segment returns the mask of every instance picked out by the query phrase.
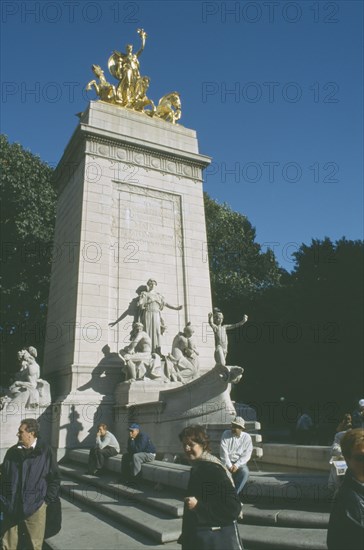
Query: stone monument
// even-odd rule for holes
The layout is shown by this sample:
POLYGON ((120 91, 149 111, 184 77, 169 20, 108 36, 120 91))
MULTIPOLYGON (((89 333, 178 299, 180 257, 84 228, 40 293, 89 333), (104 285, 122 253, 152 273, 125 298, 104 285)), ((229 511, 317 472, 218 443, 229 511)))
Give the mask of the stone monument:
POLYGON ((144 30, 138 29, 142 45, 136 54, 130 44, 124 53, 114 51, 108 62, 109 73, 117 80, 114 84, 107 82, 102 67, 95 65, 91 68, 100 81, 92 80, 86 87, 95 89, 99 99, 91 102, 82 114, 55 172, 58 196, 54 257, 49 298, 44 370, 58 397, 53 406, 53 445, 61 450, 71 446, 88 446, 93 439, 90 432, 94 424, 100 421, 113 424, 116 387, 120 405, 157 400, 161 389, 177 388, 183 384, 182 361, 172 353, 173 361, 179 361, 180 380, 165 376, 132 380, 132 367, 125 381, 125 362, 118 353, 130 343, 130 332, 134 322, 140 322, 151 339, 151 354, 156 353, 164 360, 171 351, 174 338, 191 322, 194 328, 194 340, 198 355, 192 351, 189 364, 191 379, 204 374, 213 368, 214 339, 206 318, 212 307, 206 241, 206 232, 201 173, 211 160, 199 152, 196 132, 177 123, 181 116, 181 102, 178 92, 166 93, 156 105, 147 95, 150 78, 140 74, 139 57, 144 48, 147 36, 144 30))
POLYGON ((42 429, 42 433, 49 437, 51 436, 51 411, 49 407, 51 403, 51 399, 50 386, 48 382, 40 377, 40 367, 37 361, 37 349, 33 346, 28 347, 18 352, 19 371, 15 373, 14 378, 11 384, 8 388, 2 388, 0 399, 0 415, 2 428, 6 426, 6 430, 2 429, 1 443, 0 448, 0 462, 2 459, 7 449, 14 444, 14 438, 18 430, 20 423, 23 418, 37 418, 40 423, 42 429))

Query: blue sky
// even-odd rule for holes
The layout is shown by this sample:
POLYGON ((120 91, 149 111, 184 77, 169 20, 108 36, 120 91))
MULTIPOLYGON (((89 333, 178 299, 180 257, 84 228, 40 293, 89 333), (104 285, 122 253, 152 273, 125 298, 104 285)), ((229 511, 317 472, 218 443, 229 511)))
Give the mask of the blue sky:
POLYGON ((205 175, 205 190, 214 198, 245 214, 256 228, 258 243, 274 248, 280 265, 290 270, 293 266, 292 254, 302 242, 309 244, 312 238, 363 238, 363 75, 363 3, 359 1, 332 2, 320 1, 181 2, 159 1, 136 2, 76 0, 5 1, 1 3, 2 47, 1 131, 51 164, 57 163, 77 123, 76 113, 83 111, 94 94, 84 92, 85 84, 93 78, 91 64, 100 64, 107 75, 107 59, 114 49, 124 51, 128 42, 139 48, 138 27, 144 28, 149 36, 141 60, 141 74, 152 77, 148 95, 156 101, 167 92, 177 90, 181 93, 183 114, 180 124, 197 130, 200 152, 214 158, 205 175))

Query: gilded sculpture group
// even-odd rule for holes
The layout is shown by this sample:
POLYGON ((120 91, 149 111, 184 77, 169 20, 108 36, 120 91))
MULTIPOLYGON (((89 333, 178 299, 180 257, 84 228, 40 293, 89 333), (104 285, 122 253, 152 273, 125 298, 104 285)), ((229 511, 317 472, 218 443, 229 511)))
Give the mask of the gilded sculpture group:
MULTIPOLYGON (((149 279, 145 290, 141 292, 137 302, 137 319, 134 323, 130 336, 130 343, 119 352, 121 358, 124 364, 123 369, 126 380, 159 379, 165 379, 178 382, 187 383, 197 378, 199 371, 198 351, 193 337, 194 331, 191 323, 187 323, 184 329, 175 336, 173 340, 171 353, 163 357, 161 351, 161 337, 167 328, 162 313, 164 307, 175 310, 182 310, 182 305, 175 306, 168 303, 163 296, 156 290, 157 282, 153 279, 149 279)), ((209 314, 208 320, 214 334, 215 342, 215 361, 217 365, 226 366, 226 359, 228 347, 227 331, 240 327, 249 319, 246 314, 239 323, 229 325, 223 324, 223 315, 221 311, 215 308, 214 313, 209 314)), ((240 366, 235 368, 239 370, 234 381, 236 382, 241 378, 243 370, 240 366)), ((120 319, 109 324, 113 327, 120 319)))
POLYGON ((150 77, 140 75, 139 58, 144 49, 147 36, 146 32, 142 29, 137 30, 141 40, 141 48, 134 54, 133 47, 130 43, 126 47, 126 53, 114 51, 108 61, 108 68, 112 76, 117 79, 118 83, 116 86, 108 82, 105 77, 104 72, 99 65, 92 65, 92 69, 99 82, 92 80, 86 85, 86 90, 90 90, 93 87, 100 100, 109 103, 144 113, 152 117, 156 117, 175 124, 181 117, 181 102, 178 92, 172 92, 162 97, 157 106, 146 96, 150 83, 150 77))

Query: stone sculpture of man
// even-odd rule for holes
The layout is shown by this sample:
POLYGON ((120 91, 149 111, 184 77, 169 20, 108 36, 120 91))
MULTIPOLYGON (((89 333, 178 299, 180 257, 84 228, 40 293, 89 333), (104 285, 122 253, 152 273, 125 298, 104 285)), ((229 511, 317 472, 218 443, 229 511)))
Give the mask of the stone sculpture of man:
POLYGON ((237 328, 241 326, 247 322, 249 316, 244 315, 243 320, 239 322, 234 324, 227 325, 223 325, 223 321, 224 317, 222 313, 218 308, 214 308, 214 313, 209 313, 208 318, 209 323, 214 333, 215 341, 215 352, 214 357, 217 365, 226 366, 226 358, 228 350, 228 344, 227 331, 237 328))
POLYGON ((151 359, 151 340, 148 334, 143 329, 143 324, 135 321, 130 335, 131 341, 129 345, 119 352, 124 364, 124 370, 127 380, 133 380, 142 379, 146 372, 151 359))
POLYGON ((166 357, 173 363, 173 369, 170 374, 173 381, 179 381, 183 383, 188 383, 198 376, 199 361, 198 358, 199 353, 193 340, 193 336, 194 330, 190 323, 187 324, 183 331, 178 333, 173 340, 172 349, 172 353, 166 357))

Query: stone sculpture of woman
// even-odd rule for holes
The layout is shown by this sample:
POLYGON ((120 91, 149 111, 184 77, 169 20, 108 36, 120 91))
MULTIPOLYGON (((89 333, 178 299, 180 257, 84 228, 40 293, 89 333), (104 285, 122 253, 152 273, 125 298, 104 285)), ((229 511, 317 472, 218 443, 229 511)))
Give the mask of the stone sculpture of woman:
POLYGON ((149 279, 147 282, 147 291, 143 291, 140 296, 138 302, 139 316, 139 320, 143 325, 145 330, 151 339, 152 345, 152 352, 160 353, 161 349, 161 336, 166 329, 166 327, 161 313, 164 307, 175 310, 181 310, 183 306, 182 305, 174 306, 166 302, 163 296, 155 290, 157 283, 154 279, 149 279))

